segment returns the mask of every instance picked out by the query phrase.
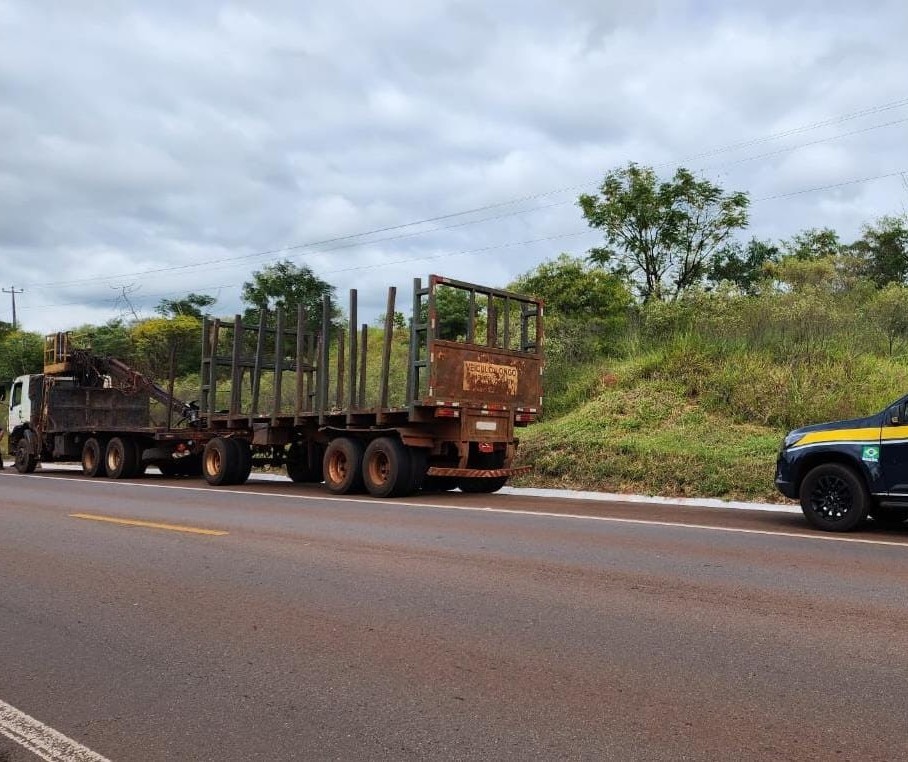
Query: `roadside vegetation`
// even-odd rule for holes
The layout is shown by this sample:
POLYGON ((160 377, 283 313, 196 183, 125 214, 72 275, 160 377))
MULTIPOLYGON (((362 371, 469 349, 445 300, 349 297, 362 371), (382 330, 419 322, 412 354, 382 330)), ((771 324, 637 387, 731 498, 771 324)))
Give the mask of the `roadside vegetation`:
MULTIPOLYGON (((654 494, 776 500, 772 482, 776 452, 786 430, 809 423, 873 413, 908 391, 908 220, 902 215, 870 220, 856 240, 843 241, 836 230, 808 228, 783 241, 748 238, 749 197, 741 191, 730 192, 683 169, 662 179, 651 169, 631 164, 608 173, 596 193, 582 195, 577 203, 587 223, 603 232, 603 245, 579 256, 561 253, 507 286, 546 299, 546 378, 542 422, 521 432, 520 460, 535 468, 520 484, 654 494)), ((174 367, 177 398, 196 399, 198 387, 199 344, 202 316, 217 309, 211 296, 190 293, 182 299, 162 300, 154 317, 125 317, 102 326, 77 326, 75 334, 101 354, 118 356, 162 382, 174 367)), ((292 315, 302 303, 314 325, 324 295, 335 296, 334 289, 306 267, 284 260, 257 271, 243 289, 246 322, 256 324, 261 310, 280 306, 292 315)), ((41 337, 0 324, 0 380, 41 369, 41 337)), ((397 312, 392 350, 391 405, 403 403, 408 339, 407 319, 397 312)), ((368 329, 367 405, 377 404, 382 331, 377 325, 368 329)), ((465 304, 440 305, 455 334, 465 304)), ((262 388, 262 406, 271 404, 273 386, 262 388)), ((283 385, 288 402, 295 386, 289 373, 283 385)), ((331 315, 343 326, 342 313, 331 315)))

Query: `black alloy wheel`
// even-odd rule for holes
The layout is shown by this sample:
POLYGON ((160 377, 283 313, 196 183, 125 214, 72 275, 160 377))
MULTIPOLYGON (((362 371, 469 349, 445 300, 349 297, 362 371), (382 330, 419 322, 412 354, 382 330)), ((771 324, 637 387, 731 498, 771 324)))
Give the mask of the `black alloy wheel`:
POLYGON ((817 466, 806 475, 801 487, 801 500, 802 510, 810 523, 818 528, 828 531, 849 531, 855 528, 867 518, 870 500, 866 488, 860 477, 850 467, 837 463, 831 463, 817 466))

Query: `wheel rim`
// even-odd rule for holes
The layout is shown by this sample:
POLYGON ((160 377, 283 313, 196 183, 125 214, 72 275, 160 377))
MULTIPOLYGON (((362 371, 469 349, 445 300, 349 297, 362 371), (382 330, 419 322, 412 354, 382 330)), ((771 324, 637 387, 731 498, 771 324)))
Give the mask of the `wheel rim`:
POLYGON ((374 452, 369 460, 368 467, 369 478, 372 483, 376 485, 382 485, 386 484, 390 477, 390 460, 385 452, 379 451, 374 452))
POLYGON ((854 500, 851 486, 842 478, 835 475, 827 474, 819 478, 810 496, 810 506, 812 511, 825 520, 831 522, 837 522, 845 520, 852 513, 854 500))
POLYGON ((107 465, 109 470, 115 473, 122 463, 123 455, 118 447, 112 447, 108 453, 107 458, 107 465))
POLYGON ((213 476, 219 474, 221 467, 221 457, 219 452, 215 448, 210 448, 205 454, 205 469, 207 474, 213 476))
POLYGON ((84 462, 86 469, 90 471, 94 469, 96 465, 97 459, 95 451, 91 447, 87 447, 85 451, 84 458, 84 462))
POLYGON ((346 478, 348 470, 348 466, 347 459, 343 453, 339 450, 333 452, 329 458, 327 471, 329 477, 333 483, 338 484, 342 483, 346 478))
POLYGON ((16 457, 15 461, 17 466, 24 468, 28 461, 27 445, 23 441, 17 448, 16 453, 16 457))

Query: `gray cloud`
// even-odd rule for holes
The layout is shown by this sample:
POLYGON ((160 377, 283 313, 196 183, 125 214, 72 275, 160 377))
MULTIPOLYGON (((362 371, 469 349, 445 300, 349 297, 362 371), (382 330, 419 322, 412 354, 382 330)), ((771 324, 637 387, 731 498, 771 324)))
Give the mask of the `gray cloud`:
MULTIPOLYGON (((749 161, 740 160, 906 117, 908 106, 709 157, 688 159, 705 151, 905 98, 907 12, 902 3, 764 2, 617 3, 588 0, 560 3, 405 2, 359 3, 85 3, 66 5, 0 1, 0 280, 27 289, 19 301, 26 327, 44 331, 114 316, 117 289, 131 284, 133 302, 147 313, 162 296, 203 290, 219 294, 219 311, 237 310, 240 285, 253 270, 282 255, 307 263, 340 288, 358 287, 364 303, 361 315, 382 311, 385 285, 398 285, 406 295, 412 277, 432 271, 501 284, 564 249, 580 253, 595 242, 571 201, 607 170, 630 159, 672 168, 679 160, 758 198, 908 168, 904 123, 749 161), (560 189, 571 190, 466 217, 359 239, 358 246, 327 245, 269 256, 248 255, 560 189), (499 215, 545 205, 542 209, 508 217, 499 215), (423 235, 381 240, 419 230, 423 235), (451 225, 496 216, 476 225, 451 225), (552 238, 520 247, 514 242, 552 238)), ((751 234, 782 238, 804 227, 830 225, 850 237, 872 217, 903 210, 907 195, 898 177, 754 205, 751 234)))

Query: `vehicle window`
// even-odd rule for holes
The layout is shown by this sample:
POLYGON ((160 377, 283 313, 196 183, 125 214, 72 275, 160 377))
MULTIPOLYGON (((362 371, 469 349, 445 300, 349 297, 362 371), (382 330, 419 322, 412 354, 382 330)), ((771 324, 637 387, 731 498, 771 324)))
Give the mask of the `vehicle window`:
POLYGON ((22 388, 22 382, 16 383, 13 387, 10 405, 14 407, 21 404, 22 388))

